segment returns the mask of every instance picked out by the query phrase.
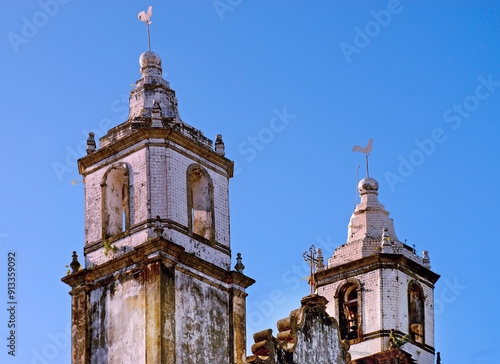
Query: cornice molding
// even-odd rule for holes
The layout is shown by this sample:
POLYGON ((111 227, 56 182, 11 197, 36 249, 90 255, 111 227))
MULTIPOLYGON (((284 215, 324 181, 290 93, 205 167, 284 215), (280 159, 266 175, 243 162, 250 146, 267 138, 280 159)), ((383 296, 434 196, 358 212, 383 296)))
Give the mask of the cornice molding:
POLYGON ((217 280, 223 284, 229 285, 233 284, 242 287, 244 290, 256 282, 253 279, 235 271, 228 271, 191 254, 186 252, 184 247, 167 240, 161 237, 159 237, 135 247, 133 251, 128 252, 90 269, 83 269, 60 279, 74 289, 79 289, 83 286, 95 285, 99 280, 109 278, 116 272, 128 268, 133 270, 159 260, 166 260, 167 265, 174 266, 181 264, 197 272, 199 272, 217 280), (161 253, 165 253, 172 258, 170 259, 163 257, 161 253), (151 257, 154 253, 160 253, 158 255, 151 257))
POLYGON ((191 151, 195 154, 202 157, 212 163, 225 170, 229 178, 233 176, 234 168, 234 162, 222 156, 214 151, 203 146, 170 128, 152 128, 148 129, 139 129, 109 145, 98 149, 94 152, 88 155, 83 157, 78 160, 79 173, 84 176, 87 174, 86 169, 98 163, 147 139, 165 139, 165 147, 169 147, 167 141, 170 141, 191 151))
POLYGON ((319 287, 352 277, 378 269, 397 269, 415 278, 415 275, 425 279, 424 283, 434 289, 434 285, 441 276, 426 268, 401 254, 392 254, 378 253, 350 262, 340 265, 331 267, 316 273, 316 277, 319 287))

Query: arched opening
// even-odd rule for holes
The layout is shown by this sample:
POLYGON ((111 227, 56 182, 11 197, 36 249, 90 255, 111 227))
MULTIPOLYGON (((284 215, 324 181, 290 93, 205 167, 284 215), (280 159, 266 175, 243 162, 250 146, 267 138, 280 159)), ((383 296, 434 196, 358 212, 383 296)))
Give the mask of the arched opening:
POLYGON ((341 336, 341 339, 355 340, 359 338, 359 311, 360 307, 358 291, 358 287, 353 283, 348 283, 343 286, 340 291, 338 296, 339 312, 339 324, 341 336))
POLYGON ((408 292, 409 312, 409 331, 411 340, 416 343, 424 344, 424 324, 425 320, 424 313, 424 297, 422 289, 419 284, 415 282, 411 282, 409 286, 408 292))
POLYGON ((212 240, 213 238, 214 223, 213 208, 213 187, 212 182, 207 172, 200 165, 191 165, 188 169, 187 173, 188 189, 188 210, 189 230, 191 234, 198 235, 208 240, 212 240))
POLYGON ((103 239, 110 237, 123 232, 129 229, 129 195, 128 168, 123 162, 110 167, 103 177, 103 183, 101 184, 102 192, 103 231, 103 239))

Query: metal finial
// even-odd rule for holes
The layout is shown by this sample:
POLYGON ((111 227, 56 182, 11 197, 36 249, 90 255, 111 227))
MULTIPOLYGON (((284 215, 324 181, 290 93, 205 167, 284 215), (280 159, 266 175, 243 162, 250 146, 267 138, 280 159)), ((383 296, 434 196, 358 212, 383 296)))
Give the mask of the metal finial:
POLYGON ((157 237, 162 237, 164 230, 164 229, 161 224, 161 219, 159 215, 156 216, 155 226, 153 230, 157 237))
POLYGON ((368 162, 368 158, 369 154, 372 150, 372 144, 373 140, 371 139, 369 139, 367 146, 364 148, 363 148, 358 145, 357 145, 353 147, 353 152, 357 151, 361 152, 365 154, 366 162, 366 166, 367 178, 369 178, 368 162))
POLYGON ((71 263, 70 264, 71 270, 72 268, 72 273, 74 273, 78 272, 81 266, 81 265, 78 260, 78 256, 76 252, 77 251, 73 251, 72 259, 73 257, 73 259, 71 263))
POLYGON ((242 273, 245 268, 245 267, 242 263, 241 253, 237 253, 237 262, 234 268, 238 273, 242 273))
POLYGON ((152 13, 152 6, 149 6, 148 9, 147 13, 144 11, 139 12, 138 17, 139 20, 145 22, 147 26, 148 42, 148 50, 151 51, 150 43, 150 39, 149 24, 151 24, 150 17, 151 19, 152 13))

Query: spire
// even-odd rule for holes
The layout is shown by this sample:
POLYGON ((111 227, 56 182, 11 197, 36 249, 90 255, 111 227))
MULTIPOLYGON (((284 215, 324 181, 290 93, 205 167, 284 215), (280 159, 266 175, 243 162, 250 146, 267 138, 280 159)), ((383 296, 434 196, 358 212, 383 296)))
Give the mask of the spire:
POLYGON ((378 196, 379 183, 373 178, 368 177, 361 180, 358 184, 358 189, 361 199, 360 203, 356 205, 355 209, 349 221, 347 243, 336 249, 333 257, 329 259, 328 266, 343 264, 352 261, 371 255, 381 253, 393 253, 397 251, 402 243, 399 242, 394 229, 394 224, 383 204, 379 203, 378 196))
POLYGON ((378 201, 378 194, 379 184, 375 179, 367 177, 361 180, 358 185, 358 189, 361 197, 361 202, 357 205, 353 214, 351 217, 348 232, 348 243, 356 241, 375 242, 379 245, 382 234, 386 231, 387 236, 389 236, 392 242, 398 240, 394 230, 394 224, 383 204, 378 201))
POLYGON ((132 123, 140 123, 151 117, 156 100, 161 111, 161 117, 167 118, 180 121, 177 100, 175 96, 175 92, 170 88, 170 84, 162 76, 162 61, 159 55, 151 51, 147 51, 142 54, 139 59, 141 79, 137 81, 135 87, 130 96, 130 111, 128 121, 132 123))
POLYGON ((360 203, 357 204, 349 222, 347 242, 336 249, 333 256, 328 262, 328 267, 342 264, 380 253, 385 254, 401 254, 429 269, 430 265, 427 253, 424 253, 424 257, 419 257, 413 249, 400 242, 395 232, 393 219, 389 217, 389 212, 385 210, 384 205, 379 202, 378 197, 379 183, 373 178, 368 177, 361 180, 358 184, 358 189, 361 199, 360 203))
MULTIPOLYGON (((119 125, 109 130, 107 134, 99 140, 99 144, 100 148, 105 148, 138 130, 145 129, 171 129, 194 141, 199 145, 208 149, 213 149, 213 142, 209 139, 205 137, 201 131, 183 122, 180 117, 178 109, 178 103, 175 95, 175 91, 170 88, 170 83, 162 78, 162 61, 159 55, 150 51, 141 54, 139 59, 141 78, 135 83, 135 87, 130 93, 129 103, 130 107, 127 120, 119 125)), ((223 154, 223 144, 219 146, 219 154, 223 154)), ((93 150, 91 145, 89 151, 93 150)))

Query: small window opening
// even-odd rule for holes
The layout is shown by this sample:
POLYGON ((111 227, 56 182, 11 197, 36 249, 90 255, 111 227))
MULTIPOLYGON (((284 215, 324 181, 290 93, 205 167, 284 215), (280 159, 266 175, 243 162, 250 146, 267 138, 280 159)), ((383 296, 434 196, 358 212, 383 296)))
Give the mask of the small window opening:
POLYGON ((408 295, 409 297, 409 312, 410 336, 411 340, 417 343, 424 344, 424 300, 423 293, 419 285, 414 283, 410 286, 408 295))
POLYGON ((339 298, 339 321, 341 334, 341 338, 351 340, 358 338, 359 325, 358 302, 358 290, 354 284, 349 284, 344 287, 341 290, 339 298))
POLYGON ((211 240, 213 236, 213 222, 212 189, 211 182, 206 172, 199 167, 196 167, 188 171, 188 181, 189 195, 188 204, 189 224, 190 232, 203 237, 206 239, 211 240))
POLYGON ((103 202, 103 239, 114 236, 127 230, 129 225, 129 214, 128 203, 129 199, 128 182, 128 171, 125 166, 120 165, 118 166, 112 166, 106 173, 102 186, 103 202))

